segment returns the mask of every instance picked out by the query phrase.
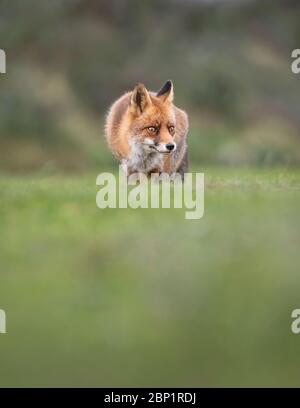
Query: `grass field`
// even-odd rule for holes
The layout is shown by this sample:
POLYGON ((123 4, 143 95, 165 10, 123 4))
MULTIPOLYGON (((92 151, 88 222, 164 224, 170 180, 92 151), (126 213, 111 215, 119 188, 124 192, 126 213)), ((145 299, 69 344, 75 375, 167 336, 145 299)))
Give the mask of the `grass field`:
POLYGON ((81 176, 18 177, 0 176, 0 308, 7 312, 7 334, 0 336, 0 386, 300 386, 300 335, 291 334, 291 311, 300 307, 300 171, 283 170, 209 169, 205 171, 205 216, 197 221, 184 220, 183 210, 123 210, 101 210, 96 207, 96 174, 81 176))

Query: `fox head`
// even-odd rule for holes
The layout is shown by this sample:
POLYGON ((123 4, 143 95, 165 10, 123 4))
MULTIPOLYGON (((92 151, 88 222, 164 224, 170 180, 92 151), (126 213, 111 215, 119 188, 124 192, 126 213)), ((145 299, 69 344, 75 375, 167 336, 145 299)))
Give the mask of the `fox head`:
POLYGON ((157 93, 148 92, 146 88, 143 84, 138 84, 134 89, 131 95, 129 109, 129 114, 131 118, 129 127, 129 131, 131 136, 131 143, 137 145, 142 148, 145 153, 151 153, 156 152, 164 154, 170 154, 176 150, 176 144, 174 140, 176 129, 175 115, 173 107, 173 97, 174 95, 172 82, 169 79, 157 93))

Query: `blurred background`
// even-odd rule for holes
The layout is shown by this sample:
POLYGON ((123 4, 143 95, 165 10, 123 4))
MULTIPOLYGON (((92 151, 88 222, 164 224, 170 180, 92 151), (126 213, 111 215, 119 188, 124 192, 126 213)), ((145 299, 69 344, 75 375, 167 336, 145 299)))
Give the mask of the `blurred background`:
POLYGON ((7 334, 0 334, 0 386, 121 386, 195 386, 300 386, 300 337, 291 332, 291 311, 300 308, 300 216, 300 76, 291 72, 291 51, 300 47, 300 4, 298 0, 128 0, 0 0, 0 46, 7 54, 7 73, 0 76, 0 309, 6 310, 7 334), (175 82, 175 103, 187 111, 190 118, 189 151, 192 171, 205 172, 205 213, 202 219, 195 221, 184 220, 185 209, 98 209, 96 205, 96 177, 100 172, 119 169, 105 143, 103 132, 105 114, 113 100, 142 81, 150 90, 157 90, 169 78, 175 82))
POLYGON ((105 168, 114 163, 103 139, 103 121, 109 106, 120 94, 132 89, 137 82, 144 82, 149 89, 158 90, 166 79, 171 78, 175 85, 176 103, 188 111, 191 123, 190 142, 190 155, 193 163, 202 164, 273 166, 300 166, 300 107, 299 103, 300 89, 299 77, 291 72, 291 51, 299 46, 300 36, 299 22, 300 6, 298 0, 184 0, 107 1, 97 0, 54 0, 50 2, 31 0, 1 0, 0 32, 1 46, 7 53, 7 75, 1 75, 0 122, 0 170, 28 172, 43 170, 83 171, 94 167, 105 168))

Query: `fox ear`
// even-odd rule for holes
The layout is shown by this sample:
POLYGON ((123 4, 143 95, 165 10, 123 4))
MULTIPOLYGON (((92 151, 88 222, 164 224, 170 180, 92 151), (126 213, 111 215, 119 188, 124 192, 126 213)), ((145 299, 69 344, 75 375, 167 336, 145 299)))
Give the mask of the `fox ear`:
POLYGON ((172 102, 174 98, 173 84, 171 80, 168 80, 162 87, 158 92, 156 96, 158 97, 165 102, 172 102))
POLYGON ((131 101, 130 106, 131 106, 131 110, 136 113, 141 113, 148 107, 152 104, 149 94, 146 88, 143 84, 138 84, 134 89, 131 97, 131 101))

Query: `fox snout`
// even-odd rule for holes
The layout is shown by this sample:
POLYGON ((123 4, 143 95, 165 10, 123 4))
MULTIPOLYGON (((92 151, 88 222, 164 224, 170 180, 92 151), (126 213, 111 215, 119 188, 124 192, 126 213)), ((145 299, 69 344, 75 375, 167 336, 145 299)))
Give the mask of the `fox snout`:
POLYGON ((164 153, 170 153, 176 150, 176 143, 174 142, 170 142, 172 143, 155 143, 150 145, 149 147, 157 151, 157 152, 164 153))
POLYGON ((153 152, 164 153, 168 154, 173 152, 176 150, 177 146, 175 142, 172 139, 167 141, 160 141, 154 140, 150 138, 147 138, 142 141, 139 142, 143 145, 145 151, 149 153, 153 152))
POLYGON ((176 146, 176 145, 172 143, 167 143, 165 147, 167 148, 167 150, 171 151, 175 150, 176 146))
POLYGON ((166 125, 158 134, 158 138, 154 141, 157 142, 158 148, 159 146, 159 151, 163 153, 170 153, 176 150, 176 144, 174 141, 174 136, 175 128, 176 127, 172 126, 173 129, 169 130, 167 126, 166 125))

